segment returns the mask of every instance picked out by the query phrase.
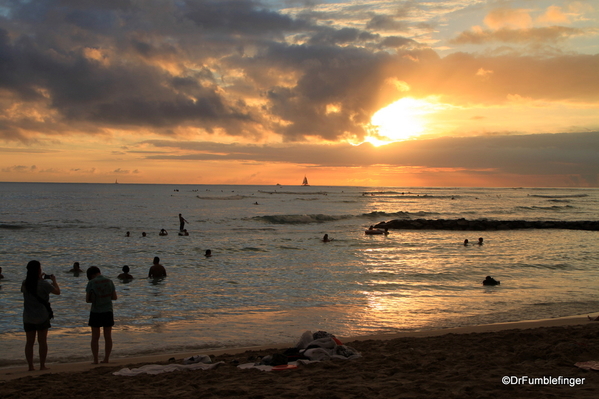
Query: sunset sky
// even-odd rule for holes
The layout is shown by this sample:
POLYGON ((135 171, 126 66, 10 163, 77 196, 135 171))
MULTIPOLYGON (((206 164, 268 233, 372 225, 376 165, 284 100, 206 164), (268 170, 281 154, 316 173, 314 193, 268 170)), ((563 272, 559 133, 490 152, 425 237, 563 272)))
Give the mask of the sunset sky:
POLYGON ((599 1, 493 1, 471 0, 390 1, 248 0, 0 0, 0 181, 94 182, 208 184, 300 184, 305 174, 313 185, 414 186, 599 187, 599 1))

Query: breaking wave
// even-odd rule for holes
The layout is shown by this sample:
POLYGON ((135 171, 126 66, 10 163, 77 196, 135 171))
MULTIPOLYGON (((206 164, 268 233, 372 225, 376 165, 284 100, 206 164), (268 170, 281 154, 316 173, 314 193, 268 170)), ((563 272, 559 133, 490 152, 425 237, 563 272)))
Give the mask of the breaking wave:
POLYGON ((227 196, 226 197, 220 196, 199 196, 198 194, 197 198, 204 200, 240 200, 248 198, 252 198, 248 196, 239 195, 227 196))
POLYGON ((337 216, 320 214, 304 214, 302 215, 269 215, 252 217, 251 220, 260 221, 275 224, 304 224, 319 223, 332 222, 351 218, 354 216, 346 215, 335 215, 337 216))
POLYGON ((582 194, 562 195, 545 195, 537 194, 528 195, 531 197, 546 198, 552 198, 556 199, 565 198, 577 198, 588 197, 588 194, 582 194))
POLYGON ((538 210, 555 211, 559 211, 570 210, 574 208, 576 208, 575 207, 571 205, 567 205, 561 206, 553 205, 555 206, 549 206, 545 207, 539 206, 532 206, 528 207, 522 206, 516 207, 516 209, 523 210, 538 210))

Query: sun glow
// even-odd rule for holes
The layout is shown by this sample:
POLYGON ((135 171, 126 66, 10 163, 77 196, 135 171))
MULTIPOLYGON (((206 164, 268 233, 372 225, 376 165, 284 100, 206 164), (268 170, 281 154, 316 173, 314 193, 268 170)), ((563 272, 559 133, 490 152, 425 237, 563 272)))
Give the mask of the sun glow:
POLYGON ((420 135, 425 132, 426 124, 426 120, 425 115, 430 114, 437 111, 438 106, 430 101, 405 97, 379 110, 372 116, 369 128, 370 133, 365 141, 369 142, 377 146, 393 142, 405 140, 420 135))

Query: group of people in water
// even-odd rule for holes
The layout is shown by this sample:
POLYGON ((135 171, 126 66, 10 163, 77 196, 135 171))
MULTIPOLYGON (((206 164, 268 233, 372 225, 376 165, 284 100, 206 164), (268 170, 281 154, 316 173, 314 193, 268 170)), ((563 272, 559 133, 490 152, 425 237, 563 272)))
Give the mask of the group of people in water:
MULTIPOLYGON (((179 230, 178 235, 183 236, 189 236, 189 232, 185 228, 185 223, 189 222, 183 217, 181 213, 178 215, 179 219, 179 230)), ((166 229, 162 228, 159 233, 158 235, 161 236, 168 236, 168 232, 166 229)), ((125 235, 126 237, 130 237, 131 235, 130 231, 127 231, 125 235)), ((147 237, 146 231, 142 232, 142 237, 147 237)))
MULTIPOLYGON (((479 245, 483 245, 483 237, 479 237, 478 240, 477 244, 479 245)), ((467 239, 465 239, 463 244, 464 246, 468 246, 469 244, 469 240, 467 239)))

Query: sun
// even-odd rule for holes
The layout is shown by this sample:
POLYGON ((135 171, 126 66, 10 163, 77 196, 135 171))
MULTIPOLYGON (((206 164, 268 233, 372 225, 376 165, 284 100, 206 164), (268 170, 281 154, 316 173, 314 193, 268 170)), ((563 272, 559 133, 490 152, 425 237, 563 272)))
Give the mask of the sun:
POLYGON ((435 112, 436 105, 428 100, 416 99, 409 97, 405 97, 377 111, 372 117, 368 129, 370 134, 365 140, 376 146, 404 140, 418 136, 425 132, 427 122, 424 116, 435 112))

